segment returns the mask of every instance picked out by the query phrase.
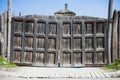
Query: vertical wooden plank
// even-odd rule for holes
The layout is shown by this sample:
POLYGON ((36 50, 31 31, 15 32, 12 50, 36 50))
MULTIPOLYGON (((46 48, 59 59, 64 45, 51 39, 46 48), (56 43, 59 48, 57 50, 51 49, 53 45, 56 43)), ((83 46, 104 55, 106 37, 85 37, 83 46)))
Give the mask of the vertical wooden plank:
POLYGON ((60 31, 60 24, 57 20, 57 28, 56 26, 57 30, 57 34, 55 35, 57 35, 56 44, 56 51, 57 49, 56 56, 57 60, 56 63, 57 61, 57 66, 60 67, 61 67, 61 60, 60 55, 61 57, 60 47, 61 43, 60 45, 60 36, 61 38, 60 34, 61 36, 60 31))
POLYGON ((86 59, 86 63, 89 64, 93 64, 93 52, 86 52, 85 55, 86 59))
POLYGON ((11 37, 11 25, 12 13, 12 0, 8 0, 8 36, 7 34, 8 38, 8 41, 7 39, 8 45, 7 50, 7 54, 8 62, 10 59, 10 55, 12 54, 11 51, 11 40, 12 42, 11 37))
POLYGON ((49 27, 48 23, 48 19, 46 22, 46 27, 45 40, 45 51, 44 55, 45 53, 44 58, 44 65, 47 66, 47 55, 48 51, 47 53, 48 49, 47 51, 48 45, 48 27, 49 29, 48 25, 49 27))
POLYGON ((71 31, 70 29, 71 33, 71 65, 73 68, 74 64, 74 56, 73 49, 74 51, 73 42, 73 23, 74 22, 70 21, 71 31))
MULTIPOLYGON (((0 13, 0 35, 2 31, 3 33, 3 29, 4 23, 3 14, 1 15, 0 13)), ((3 46, 1 41, 1 35, 0 37, 0 56, 3 56, 4 58, 4 54, 2 54, 6 52, 4 52, 5 48, 4 50, 4 44, 3 46), (3 48, 2 50, 2 45, 3 47, 3 48)), ((5 43, 4 41, 3 43, 5 43)))
POLYGON ((111 43, 112 31, 112 27, 113 29, 111 22, 112 14, 113 4, 113 0, 109 0, 108 11, 108 27, 107 25, 108 29, 106 30, 108 30, 107 34, 108 33, 107 37, 108 39, 108 43, 107 46, 108 44, 107 49, 108 53, 107 51, 108 55, 108 63, 111 63, 111 43))
POLYGON ((12 26, 11 31, 11 40, 10 51, 11 55, 10 53, 10 61, 13 61, 13 57, 14 59, 13 54, 14 54, 13 47, 13 41, 14 43, 13 39, 14 40, 13 36, 14 38, 14 27, 13 29, 14 25, 14 21, 16 20, 13 20, 11 26, 12 26))
POLYGON ((34 33, 33 44, 33 52, 32 57, 33 55, 32 59, 33 57, 32 61, 33 59, 33 63, 35 63, 36 53, 36 38, 37 26, 37 20, 35 18, 34 23, 34 29, 33 29, 34 31, 33 35, 34 33))
POLYGON ((71 35, 72 35, 71 44, 72 45, 71 47, 72 53, 71 58, 72 60, 71 59, 72 66, 75 66, 75 62, 76 60, 74 58, 74 43, 75 45, 74 41, 74 37, 75 29, 74 22, 72 20, 71 31, 72 32, 71 35))
POLYGON ((36 52, 36 53, 35 57, 36 55, 35 60, 35 64, 40 64, 38 65, 43 66, 44 60, 44 52, 36 52))
POLYGON ((32 56, 33 52, 31 51, 25 51, 24 53, 25 61, 23 62, 30 62, 31 64, 32 60, 32 56))
POLYGON ((105 43, 109 42, 107 40, 107 24, 108 26, 107 22, 104 22, 104 62, 106 65, 108 61, 106 60, 108 60, 107 49, 107 44, 105 43))
POLYGON ((60 53, 61 63, 61 67, 63 67, 63 56, 62 58, 63 54, 63 47, 62 43, 63 39, 62 41, 63 35, 63 23, 64 22, 60 21, 60 53))
POLYGON ((112 36, 112 62, 116 60, 117 58, 117 50, 118 46, 117 48, 118 43, 117 39, 118 40, 117 32, 118 24, 118 13, 115 9, 113 17, 113 23, 112 36))
POLYGON ((97 57, 96 53, 97 55, 96 50, 96 22, 94 22, 94 26, 93 27, 94 31, 93 36, 94 36, 94 40, 93 43, 94 47, 93 52, 94 50, 93 55, 93 63, 96 63, 97 61, 97 57))
POLYGON ((8 35, 7 30, 7 11, 6 11, 1 15, 2 17, 2 24, 1 25, 4 30, 3 29, 4 33, 3 31, 4 35, 4 42, 3 40, 4 44, 5 45, 1 45, 4 46, 3 55, 4 57, 7 56, 7 39, 8 41, 7 33, 8 35))
POLYGON ((118 44, 118 48, 119 46, 118 51, 118 58, 120 58, 120 11, 118 11, 118 29, 119 31, 118 32, 119 38, 118 41, 119 39, 118 44))
POLYGON ((22 52, 21 58, 21 62, 25 62, 24 61, 25 57, 24 59, 24 54, 25 42, 24 43, 25 39, 25 29, 24 31, 25 25, 25 20, 23 20, 23 24, 22 29, 23 33, 22 31, 22 50, 21 54, 22 52))
POLYGON ((104 55, 103 57, 104 53, 105 52, 99 51, 101 52, 97 52, 97 63, 99 64, 103 64, 104 60, 104 55))
POLYGON ((13 61, 16 62, 20 62, 21 56, 21 51, 14 51, 13 56, 13 61))
POLYGON ((85 59, 86 61, 85 56, 85 21, 82 21, 82 63, 84 66, 85 63, 85 59))

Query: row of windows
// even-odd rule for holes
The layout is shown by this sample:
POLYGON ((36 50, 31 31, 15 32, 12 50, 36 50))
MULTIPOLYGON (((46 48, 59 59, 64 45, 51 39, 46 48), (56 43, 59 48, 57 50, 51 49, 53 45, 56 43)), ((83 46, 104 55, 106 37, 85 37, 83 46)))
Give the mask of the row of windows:
MULTIPOLYGON (((75 38, 74 37, 73 41, 72 45, 73 43, 73 48, 76 49, 82 49, 82 39, 80 38, 75 38)), ((71 49, 71 39, 69 38, 63 38, 62 41, 62 48, 65 49, 71 49)), ((48 48, 49 49, 56 49, 56 43, 57 45, 56 40, 56 38, 48 38, 48 44, 47 42, 48 48)), ((44 50, 45 46, 45 38, 36 38, 36 47, 39 48, 43 48, 44 50)), ((24 46, 25 44, 25 47, 31 47, 32 49, 33 45, 33 38, 31 37, 25 37, 24 44, 25 42, 24 46)), ((85 48, 93 48, 94 44, 93 46, 94 42, 93 44, 93 38, 86 38, 85 41, 85 48)), ((21 47, 22 45, 22 37, 14 37, 14 43, 13 41, 14 45, 14 46, 21 47)), ((104 48, 104 38, 100 37, 102 38, 97 38, 96 41, 97 48, 104 48)))
MULTIPOLYGON (((82 34, 82 24, 80 23, 76 24, 78 23, 73 24, 72 27, 73 25, 72 29, 71 29, 71 25, 69 23, 65 23, 64 25, 63 23, 63 34, 71 34, 71 30, 73 31, 73 34, 82 34)), ((25 25, 24 31, 27 33, 34 33, 34 23, 32 22, 26 22, 25 25)), ((45 34, 46 32, 46 24, 44 23, 37 23, 37 27, 36 32, 41 34, 45 34)), ((48 28, 48 33, 51 34, 57 34, 57 24, 55 23, 49 23, 48 28)), ((88 34, 93 34, 94 30, 93 31, 94 27, 93 23, 85 23, 85 33, 88 34)), ((23 24, 24 23, 16 21, 14 24, 14 32, 20 32, 21 33, 22 32, 22 28, 23 24)), ((105 28, 104 23, 97 23, 96 28, 96 33, 104 33, 104 26, 105 28)))

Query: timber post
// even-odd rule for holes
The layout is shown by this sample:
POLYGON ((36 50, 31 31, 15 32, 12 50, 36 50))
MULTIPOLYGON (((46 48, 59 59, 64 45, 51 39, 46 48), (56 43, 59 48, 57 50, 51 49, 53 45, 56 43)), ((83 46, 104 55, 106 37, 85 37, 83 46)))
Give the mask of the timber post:
POLYGON ((107 33, 108 34, 107 37, 108 40, 107 47, 108 59, 108 63, 111 63, 111 37, 112 33, 111 35, 112 31, 112 27, 111 22, 112 15, 113 5, 113 1, 115 0, 109 0, 108 11, 108 20, 107 33))
POLYGON ((115 9, 113 16, 113 23, 112 36, 112 62, 116 60, 117 59, 117 55, 118 45, 117 46, 118 42, 118 31, 117 33, 118 26, 117 28, 118 24, 118 13, 115 9))
POLYGON ((11 48, 10 49, 11 45, 11 24, 12 12, 12 0, 8 0, 8 45, 7 50, 8 48, 7 53, 8 62, 10 60, 10 56, 11 48))

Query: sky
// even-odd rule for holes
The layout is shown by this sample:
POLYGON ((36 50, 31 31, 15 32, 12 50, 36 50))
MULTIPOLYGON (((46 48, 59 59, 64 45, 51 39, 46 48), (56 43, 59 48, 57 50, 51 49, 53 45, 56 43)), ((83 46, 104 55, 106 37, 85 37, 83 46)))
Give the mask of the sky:
MULTIPOLYGON (((64 9, 64 4, 67 3, 68 5, 68 9, 76 13, 77 16, 91 16, 96 17, 107 18, 108 16, 107 17, 108 13, 108 4, 109 0, 12 0, 12 8, 13 12, 12 10, 13 15, 18 16, 20 11, 22 15, 30 15, 34 14, 41 15, 53 15, 55 12, 61 10, 59 9, 64 9)), ((7 10, 7 0, 0 0, 0 14, 1 14, 5 11, 7 10)), ((120 10, 120 0, 114 0, 113 9, 120 10)))

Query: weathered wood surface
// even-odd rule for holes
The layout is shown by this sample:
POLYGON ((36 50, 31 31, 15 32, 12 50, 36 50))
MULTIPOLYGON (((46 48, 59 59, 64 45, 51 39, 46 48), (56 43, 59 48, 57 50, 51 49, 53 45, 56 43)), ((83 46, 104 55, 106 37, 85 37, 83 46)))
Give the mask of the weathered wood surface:
POLYGON ((120 59, 120 11, 118 11, 118 56, 120 59))
POLYGON ((113 19, 113 23, 112 36, 112 61, 115 61, 118 57, 117 52, 118 54, 117 50, 118 52, 118 13, 115 9, 113 19))
POLYGON ((13 51, 13 61, 17 62, 31 62, 36 65, 43 66, 57 66, 57 63, 59 59, 62 67, 80 66, 86 64, 104 64, 105 60, 105 51, 104 53, 105 47, 104 43, 105 39, 104 32, 106 26, 104 22, 89 22, 83 21, 79 22, 65 21, 58 22, 48 21, 47 22, 43 21, 32 20, 27 20, 23 19, 17 20, 13 18, 13 33, 12 31, 13 37, 12 49, 13 51), (40 64, 44 64, 42 65, 40 65, 40 64), (58 54, 59 51, 59 56, 58 54))

